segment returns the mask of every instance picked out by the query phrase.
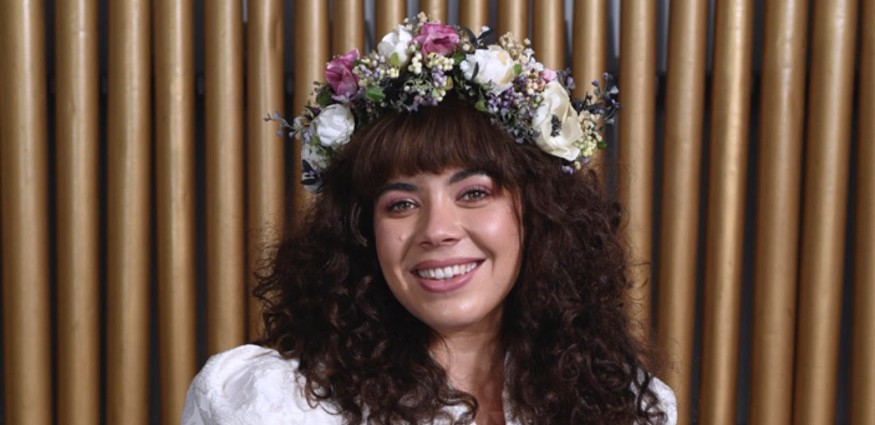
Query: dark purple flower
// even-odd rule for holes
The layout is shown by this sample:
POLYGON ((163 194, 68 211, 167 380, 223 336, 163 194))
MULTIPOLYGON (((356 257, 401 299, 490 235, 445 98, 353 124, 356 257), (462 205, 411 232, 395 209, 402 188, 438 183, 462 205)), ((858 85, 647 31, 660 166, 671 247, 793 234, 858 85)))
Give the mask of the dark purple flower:
POLYGON ((354 64, 359 58, 359 50, 353 49, 348 52, 335 58, 329 63, 325 72, 325 79, 332 89, 334 93, 333 98, 339 101, 346 100, 358 90, 358 78, 352 71, 354 64))
POLYGON ((447 55, 454 51, 459 41, 459 36, 455 29, 451 26, 437 23, 425 23, 422 27, 420 33, 414 37, 412 41, 420 43, 422 53, 426 55, 433 52, 442 55, 447 55))

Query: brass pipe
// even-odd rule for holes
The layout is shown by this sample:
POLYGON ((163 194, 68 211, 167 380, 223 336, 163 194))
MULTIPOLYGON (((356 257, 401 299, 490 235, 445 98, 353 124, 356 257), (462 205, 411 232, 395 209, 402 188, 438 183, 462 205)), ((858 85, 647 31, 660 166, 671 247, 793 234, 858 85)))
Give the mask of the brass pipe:
POLYGON ((790 424, 792 417, 792 398, 798 250, 804 113, 807 18, 808 2, 798 1, 770 0, 766 2, 759 129, 759 168, 757 186, 756 234, 754 264, 752 362, 749 421, 753 424, 790 424))
MULTIPOLYGON (((332 33, 331 54, 335 55, 343 53, 353 48, 357 48, 360 52, 364 53, 365 30, 364 3, 362 0, 338 0, 334 2, 333 11, 332 33)), ((302 105, 294 105, 299 108, 302 105)), ((300 111, 293 111, 296 113, 300 111)))
POLYGON ((734 0, 718 2, 715 18, 714 70, 711 109, 710 164, 705 262, 702 350, 702 388, 700 398, 700 422, 710 424, 735 424, 738 346, 740 321, 744 228, 745 190, 749 126, 753 33, 753 0, 734 0))
POLYGON ((42 1, 4 2, 0 6, 0 49, 4 57, 4 64, 0 69, 0 91, 3 97, 0 108, 0 157, 2 221, 2 272, 4 392, 4 406, 5 422, 11 424, 49 424, 53 421, 49 303, 49 249, 48 240, 46 147, 46 73, 44 41, 44 6, 42 1))
POLYGON ((149 411, 149 374, 150 246, 151 112, 150 37, 150 3, 146 0, 120 0, 109 3, 109 89, 108 108, 107 259, 107 423, 147 424, 149 411))
POLYGON ((468 0, 459 2, 459 24, 470 29, 475 33, 480 33, 481 27, 489 25, 489 0, 468 0))
POLYGON ((708 5, 698 0, 685 0, 672 4, 669 33, 664 167, 663 172, 663 195, 661 209, 672 213, 662 215, 661 226, 658 304, 657 331, 658 346, 665 353, 668 360, 663 376, 667 384, 674 390, 678 404, 678 423, 690 423, 691 389, 691 372, 694 366, 693 352, 696 294, 696 267, 698 232, 700 167, 703 136, 705 77, 708 22, 708 5))
POLYGON ((155 21, 155 116, 156 168, 156 186, 159 341, 160 418, 162 423, 179 423, 189 383, 196 372, 195 297, 195 241, 194 200, 195 196, 194 165, 196 160, 194 150, 194 73, 193 16, 192 0, 156 0, 153 12, 155 21))
POLYGON ((378 41, 386 34, 394 30, 397 26, 402 24, 407 15, 406 0, 375 0, 375 35, 374 39, 378 41))
POLYGON ((631 259, 635 266, 630 269, 630 278, 634 286, 629 295, 629 313, 633 323, 633 329, 640 338, 645 339, 649 333, 651 312, 651 270, 649 265, 651 260, 653 191, 654 159, 653 147, 655 123, 656 31, 657 3, 649 0, 632 0, 624 2, 621 12, 621 41, 620 72, 620 101, 624 106, 623 116, 619 121, 619 190, 618 199, 627 214, 623 229, 624 237, 630 247, 631 259))
MULTIPOLYGON (((262 122, 264 115, 283 110, 283 43, 282 0, 249 0, 248 5, 247 47, 248 51, 247 71, 248 101, 248 206, 248 251, 250 288, 255 283, 254 273, 262 267, 271 250, 282 238, 285 220, 284 178, 285 174, 284 153, 286 141, 277 137, 275 124, 262 122)), ((260 338, 263 328, 260 303, 253 297, 249 296, 249 340, 260 338)))
POLYGON ((562 0, 535 0, 533 7, 534 14, 533 21, 533 46, 539 61, 547 67, 554 69, 565 69, 565 25, 563 4, 562 0))
POLYGON ((843 271, 849 158, 857 23, 857 2, 848 0, 827 1, 816 0, 812 14, 813 26, 808 95, 811 100, 808 104, 802 234, 796 351, 794 405, 794 424, 821 424, 834 422, 837 380, 841 311, 841 299, 843 271))
POLYGON ((205 11, 204 27, 205 35, 205 81, 206 197, 207 350, 211 355, 246 342, 246 273, 244 233, 244 106, 243 43, 242 11, 237 0, 215 0, 205 11))
POLYGON ((61 425, 88 425, 100 422, 100 297, 99 290, 100 272, 99 187, 98 183, 99 139, 98 7, 95 0, 57 2, 55 15, 57 84, 56 105, 57 193, 57 257, 58 261, 57 300, 58 369, 57 390, 57 411, 66 413, 57 417, 61 425))
MULTIPOLYGON (((875 167, 869 166, 875 162, 875 119, 858 119, 857 185, 857 200, 854 269, 854 303, 850 404, 850 422, 856 424, 875 423, 875 374, 875 244, 875 167)), ((859 76, 875 76, 875 1, 865 0, 860 3, 860 31, 861 39, 859 76)), ((875 85, 872 78, 859 78, 858 95, 859 102, 858 117, 875 117, 875 85)))
POLYGON ((498 34, 502 35, 506 33, 510 33, 520 41, 529 38, 528 23, 528 2, 525 0, 503 0, 498 8, 498 34))

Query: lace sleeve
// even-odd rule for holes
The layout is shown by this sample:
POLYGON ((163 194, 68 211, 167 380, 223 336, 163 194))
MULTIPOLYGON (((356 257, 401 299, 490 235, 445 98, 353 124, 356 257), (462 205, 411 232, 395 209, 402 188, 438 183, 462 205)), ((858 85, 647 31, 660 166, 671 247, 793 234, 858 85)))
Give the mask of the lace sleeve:
POLYGON ((296 374, 297 362, 283 358, 274 350, 252 345, 245 345, 213 356, 193 380, 188 391, 182 415, 181 425, 251 425, 294 424, 334 425, 341 423, 338 416, 331 415, 320 407, 311 407, 303 396, 296 374))

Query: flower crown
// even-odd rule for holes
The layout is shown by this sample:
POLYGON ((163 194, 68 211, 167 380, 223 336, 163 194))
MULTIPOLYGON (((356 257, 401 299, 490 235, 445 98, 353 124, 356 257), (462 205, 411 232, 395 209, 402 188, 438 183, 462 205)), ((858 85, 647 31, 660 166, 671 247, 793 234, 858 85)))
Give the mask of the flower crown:
POLYGON ((415 23, 406 21, 381 39, 376 50, 362 56, 354 49, 329 61, 325 74, 325 82, 315 82, 315 104, 309 103, 291 125, 276 113, 265 119, 278 121, 291 137, 298 137, 302 142, 303 184, 310 192, 321 189, 321 174, 336 151, 348 142, 353 133, 389 111, 416 111, 421 105, 434 106, 452 93, 488 115, 493 123, 506 130, 517 143, 534 144, 547 153, 567 161, 565 168, 569 172, 580 168, 597 149, 605 147, 602 123, 611 124, 619 105, 616 100, 618 91, 610 75, 605 73, 605 88, 594 80, 595 91, 583 99, 572 99, 570 94, 574 84, 569 71, 556 71, 545 67, 535 59, 528 40, 519 43, 508 33, 496 41, 493 32, 486 27, 477 37, 467 28, 431 22, 420 12, 415 23))

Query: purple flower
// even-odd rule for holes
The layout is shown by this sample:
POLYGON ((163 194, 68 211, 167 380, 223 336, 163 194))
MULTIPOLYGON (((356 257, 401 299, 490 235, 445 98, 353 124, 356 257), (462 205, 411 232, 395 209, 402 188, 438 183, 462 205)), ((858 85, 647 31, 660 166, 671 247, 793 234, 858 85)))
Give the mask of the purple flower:
POLYGON ((335 58, 329 63, 325 72, 325 78, 327 82, 333 90, 334 94, 332 98, 339 101, 343 101, 349 99, 358 89, 358 78, 352 71, 354 64, 359 58, 359 50, 353 49, 348 52, 335 58))
POLYGON ((442 55, 446 55, 454 51, 459 41, 459 36, 455 29, 451 26, 435 23, 425 23, 422 27, 420 33, 412 39, 420 44, 422 53, 426 55, 433 52, 442 55))
POLYGON ((557 76, 557 72, 549 68, 545 68, 540 72, 540 76, 543 81, 547 83, 556 80, 557 76))

